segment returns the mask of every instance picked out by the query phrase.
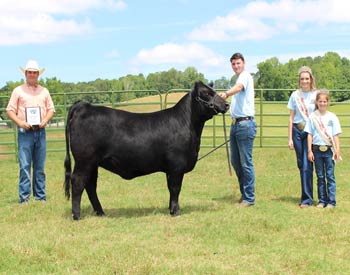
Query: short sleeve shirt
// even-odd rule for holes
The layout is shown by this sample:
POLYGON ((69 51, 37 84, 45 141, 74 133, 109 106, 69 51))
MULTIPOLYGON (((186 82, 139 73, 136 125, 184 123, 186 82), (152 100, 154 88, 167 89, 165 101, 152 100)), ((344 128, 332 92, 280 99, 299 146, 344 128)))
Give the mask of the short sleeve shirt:
POLYGON ((254 91, 254 82, 251 74, 246 71, 242 71, 239 75, 236 81, 236 85, 239 83, 243 85, 244 89, 232 96, 230 107, 230 113, 233 118, 252 116, 252 118, 255 114, 254 97, 255 96, 254 91))
MULTIPOLYGON (((327 133, 330 137, 334 137, 334 136, 339 134, 342 132, 339 120, 335 114, 327 111, 325 115, 320 116, 322 124, 324 125, 327 133)), ((313 137, 313 142, 311 143, 318 145, 327 145, 327 142, 322 138, 314 124, 313 118, 317 115, 313 112, 310 116, 310 118, 306 124, 304 131, 312 135, 313 137)))
POLYGON ((16 87, 13 91, 6 109, 6 111, 12 111, 17 114, 17 117, 22 120, 26 120, 25 111, 25 107, 40 107, 41 119, 43 119, 46 115, 48 110, 52 110, 55 111, 54 105, 51 97, 47 89, 39 85, 35 88, 30 88, 27 84, 23 84, 23 85, 16 87))
MULTIPOLYGON (((287 106, 288 109, 295 111, 295 114, 293 123, 301 123, 305 122, 301 113, 298 107, 297 108, 297 103, 295 97, 298 95, 296 95, 299 90, 295 90, 291 95, 287 106)), ((310 115, 315 109, 315 103, 317 91, 316 90, 314 91, 306 92, 302 92, 305 104, 307 109, 310 115)))

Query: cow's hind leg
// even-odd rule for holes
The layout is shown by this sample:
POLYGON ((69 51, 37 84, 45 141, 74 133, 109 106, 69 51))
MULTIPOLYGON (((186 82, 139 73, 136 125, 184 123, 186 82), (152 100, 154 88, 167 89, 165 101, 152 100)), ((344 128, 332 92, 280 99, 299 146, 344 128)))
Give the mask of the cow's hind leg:
POLYGON ((98 167, 91 169, 91 173, 90 177, 87 182, 85 186, 86 191, 88 195, 88 197, 97 216, 101 216, 105 215, 97 195, 97 183, 98 171, 98 167))
POLYGON ((167 174, 167 182, 168 188, 170 195, 169 206, 170 214, 173 216, 178 216, 182 213, 180 213, 180 208, 178 200, 182 185, 182 182, 184 174, 167 174))
POLYGON ((84 181, 86 178, 83 173, 83 170, 80 170, 79 167, 75 166, 71 179, 72 185, 72 211, 73 219, 75 220, 79 220, 80 218, 81 203, 81 199, 84 188, 84 181))

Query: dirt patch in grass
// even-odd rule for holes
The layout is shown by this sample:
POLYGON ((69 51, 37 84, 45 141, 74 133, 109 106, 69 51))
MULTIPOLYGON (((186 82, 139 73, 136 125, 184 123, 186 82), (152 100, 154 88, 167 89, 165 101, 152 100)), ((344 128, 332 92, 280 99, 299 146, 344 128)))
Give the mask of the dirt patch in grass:
MULTIPOLYGON (((11 158, 12 157, 14 156, 11 154, 0 154, 0 160, 6 160, 11 158)), ((0 145, 0 152, 8 152, 9 150, 10 149, 6 146, 0 145)))

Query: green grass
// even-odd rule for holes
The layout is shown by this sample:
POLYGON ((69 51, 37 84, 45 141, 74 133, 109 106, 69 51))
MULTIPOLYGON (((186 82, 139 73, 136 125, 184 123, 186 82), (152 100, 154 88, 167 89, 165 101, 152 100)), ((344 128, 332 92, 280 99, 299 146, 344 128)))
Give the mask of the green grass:
MULTIPOLYGON (((12 156, 2 157, 0 161, 1 176, 0 195, 0 274, 173 274, 347 274, 350 269, 349 257, 350 211, 348 180, 350 175, 348 156, 343 152, 343 162, 337 164, 336 170, 338 206, 334 209, 299 209, 300 187, 294 152, 287 149, 266 149, 254 148, 254 157, 256 176, 256 206, 245 209, 236 208, 239 197, 237 178, 229 176, 224 149, 220 149, 197 163, 196 168, 185 176, 180 197, 182 216, 175 218, 169 216, 167 207, 169 198, 164 174, 158 173, 128 181, 101 169, 98 181, 98 194, 107 216, 95 217, 85 192, 82 201, 82 221, 74 222, 71 217, 71 201, 67 202, 63 195, 63 153, 48 153, 46 169, 48 200, 46 204, 33 201, 23 206, 17 203, 18 188, 17 183, 18 168, 12 156)), ((316 187, 313 195, 317 198, 316 187)), ((208 150, 202 149, 201 155, 208 150)))

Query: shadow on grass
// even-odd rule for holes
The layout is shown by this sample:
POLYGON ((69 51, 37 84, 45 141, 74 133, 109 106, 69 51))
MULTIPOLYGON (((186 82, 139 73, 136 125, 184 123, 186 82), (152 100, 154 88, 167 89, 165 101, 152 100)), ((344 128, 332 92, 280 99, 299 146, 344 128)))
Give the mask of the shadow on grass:
POLYGON ((212 198, 213 202, 214 201, 222 202, 230 204, 238 202, 238 201, 240 198, 240 196, 238 195, 234 195, 230 194, 232 195, 228 195, 221 197, 212 198))
POLYGON ((106 217, 111 218, 131 218, 147 216, 151 216, 160 214, 165 215, 169 215, 169 210, 165 208, 147 207, 143 208, 119 208, 105 209, 104 211, 106 215, 106 217))
MULTIPOLYGON (((230 204, 238 202, 239 198, 240 199, 239 195, 226 195, 226 196, 214 198, 211 200, 215 201, 222 202, 230 204)), ((300 202, 300 198, 294 197, 277 197, 270 200, 277 202, 281 202, 289 204, 294 204, 292 205, 299 204, 300 202)))
MULTIPOLYGON (((152 207, 147 207, 143 208, 123 208, 105 209, 105 213, 107 217, 114 218, 121 218, 119 217, 128 218, 159 215, 170 216, 169 209, 165 207, 164 208, 152 207)), ((186 215, 195 212, 205 212, 213 210, 214 209, 211 209, 210 205, 184 205, 182 208, 180 204, 181 210, 181 215, 186 215)))
MULTIPOLYGON (((162 215, 167 216, 171 216, 167 207, 162 208, 154 207, 134 208, 104 208, 105 218, 131 218, 149 216, 162 215)), ((189 214, 193 212, 198 212, 217 211, 208 205, 186 205, 183 207, 181 207, 181 215, 185 215, 189 214)), ((81 218, 83 219, 86 217, 96 216, 91 206, 86 206, 81 208, 81 218)), ((71 218, 71 210, 65 212, 65 216, 71 218)))

